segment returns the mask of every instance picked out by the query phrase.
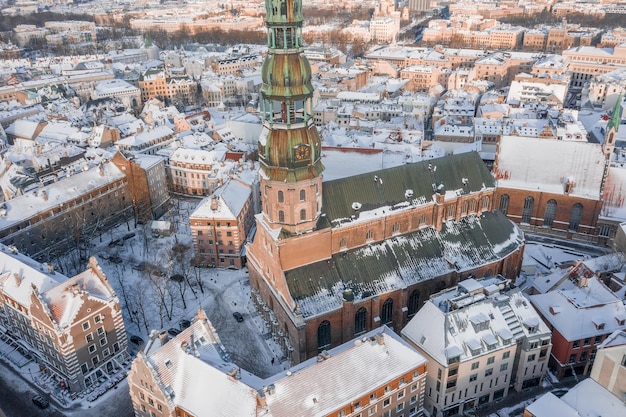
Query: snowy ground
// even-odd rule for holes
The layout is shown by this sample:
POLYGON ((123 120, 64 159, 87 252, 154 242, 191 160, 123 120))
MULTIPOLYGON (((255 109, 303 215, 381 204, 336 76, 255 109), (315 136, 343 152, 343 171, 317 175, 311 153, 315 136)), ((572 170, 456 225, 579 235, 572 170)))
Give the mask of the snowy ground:
MULTIPOLYGON (((158 238, 151 237, 148 225, 133 227, 132 223, 122 225, 95 239, 87 249, 87 256, 95 256, 117 293, 122 305, 128 335, 136 335, 147 341, 151 330, 165 330, 178 327, 181 319, 192 320, 199 307, 203 308, 216 329, 221 340, 235 363, 262 378, 270 376, 287 369, 290 364, 282 359, 281 348, 273 341, 268 327, 254 307, 250 297, 250 289, 247 270, 230 270, 188 267, 193 250, 187 218, 200 200, 185 199, 176 202, 166 217, 175 223, 176 233, 170 237, 158 238), (175 274, 185 275, 188 279, 179 285, 168 278, 175 274), (237 322, 233 316, 236 311, 244 316, 243 322, 237 322), (121 238, 130 233, 136 234, 125 240, 121 238), (118 246, 109 243, 120 239, 118 246)), ((95 400, 87 394, 73 400, 64 396, 63 414, 76 417, 104 415, 131 416, 132 410, 126 380, 111 386, 95 400)), ((523 265, 540 270, 564 262, 590 258, 599 254, 597 247, 568 247, 568 242, 536 242, 528 240, 523 265)), ((10 384, 20 387, 19 381, 27 387, 37 385, 46 393, 50 389, 35 362, 26 363, 9 342, 0 341, 0 357, 16 371, 10 384)), ((59 260, 58 266, 68 277, 85 269, 86 260, 80 261, 78 253, 59 260)), ((502 411, 502 415, 518 415, 518 406, 502 411)), ((131 343, 130 346, 135 354, 137 347, 131 343)))

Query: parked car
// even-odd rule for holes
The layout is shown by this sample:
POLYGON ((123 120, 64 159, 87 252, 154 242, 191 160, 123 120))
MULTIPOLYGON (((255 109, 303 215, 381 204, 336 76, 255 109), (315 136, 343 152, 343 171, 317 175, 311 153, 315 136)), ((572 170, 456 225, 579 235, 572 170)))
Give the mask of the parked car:
POLYGON ((123 241, 120 239, 116 239, 109 242, 108 246, 111 247, 113 247, 117 245, 123 244, 123 241))
POLYGON ((168 334, 173 337, 177 336, 181 331, 175 328, 171 328, 169 329, 168 330, 168 334))
POLYGON ((42 409, 44 409, 48 407, 49 405, 49 401, 40 395, 37 395, 32 398, 32 402, 38 407, 42 409))
POLYGON ((109 257, 109 261, 113 263, 120 264, 123 262, 123 259, 120 257, 116 255, 113 255, 109 257))
POLYGON ((135 344, 139 346, 141 346, 144 344, 144 340, 140 337, 136 335, 131 335, 129 339, 130 339, 130 342, 135 344))
POLYGON ((236 322, 241 322, 245 319, 244 318, 242 314, 238 312, 234 312, 233 315, 233 317, 238 321, 236 322))
POLYGON ((189 320, 183 319, 179 321, 179 326, 181 330, 185 329, 189 327, 190 327, 191 323, 189 320))
POLYGON ((132 232, 125 234, 122 238, 123 240, 127 240, 135 236, 136 234, 133 232, 132 232))

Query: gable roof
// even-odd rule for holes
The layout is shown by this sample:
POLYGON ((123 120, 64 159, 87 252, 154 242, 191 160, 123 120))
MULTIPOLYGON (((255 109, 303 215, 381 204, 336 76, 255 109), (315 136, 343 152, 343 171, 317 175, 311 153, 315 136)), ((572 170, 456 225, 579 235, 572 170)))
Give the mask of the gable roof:
POLYGON ((558 194, 564 194, 565 183, 569 181, 573 184, 568 195, 596 200, 600 198, 600 193, 606 160, 601 145, 584 142, 556 140, 526 137, 503 136, 500 141, 496 164, 495 173, 499 187, 548 192, 558 194))
POLYGON ((339 225, 343 222, 369 218, 379 209, 383 212, 429 203, 433 200, 434 188, 441 192, 457 194, 469 194, 495 187, 495 181, 477 152, 470 152, 433 159, 325 182, 323 186, 323 212, 334 227, 339 225), (353 207, 353 203, 360 203, 358 212, 353 207), (462 182, 467 178, 467 186, 462 182), (407 197, 409 189, 412 197, 407 197))
POLYGON ((480 216, 469 216, 459 221, 447 221, 440 232, 428 227, 415 232, 333 255, 330 259, 299 267, 285 272, 285 276, 290 293, 305 317, 323 313, 341 307, 343 290, 350 288, 356 301, 402 288, 455 271, 469 270, 500 259, 518 248, 523 241, 523 233, 501 213, 497 211, 484 213, 480 216))

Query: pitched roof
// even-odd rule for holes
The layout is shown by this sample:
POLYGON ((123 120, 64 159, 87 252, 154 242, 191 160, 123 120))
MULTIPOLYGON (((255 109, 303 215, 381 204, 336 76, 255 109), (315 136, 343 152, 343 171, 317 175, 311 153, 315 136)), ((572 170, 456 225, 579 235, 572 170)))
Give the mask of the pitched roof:
POLYGON ((428 227, 415 232, 333 255, 330 259, 299 267, 285 272, 286 281, 291 295, 306 317, 341 308, 343 289, 352 289, 356 301, 402 288, 455 271, 468 270, 497 260, 517 249, 523 241, 523 233, 500 212, 486 212, 479 216, 469 216, 458 222, 452 221, 446 222, 440 232, 428 227))
POLYGON ((418 162, 326 182, 323 185, 323 212, 334 228, 344 222, 352 222, 377 216, 377 210, 381 210, 381 215, 385 212, 428 203, 433 199, 434 183, 440 192, 459 194, 468 194, 495 187, 495 181, 476 152, 471 152, 418 162), (361 204, 357 212, 353 207, 353 203, 361 204), (468 180, 466 186, 463 182, 464 178, 468 180))
MULTIPOLYGON (((328 352, 330 356, 319 362, 314 358, 292 368, 287 375, 281 373, 273 383, 275 392, 266 394, 267 406, 272 417, 294 416, 309 417, 327 415, 340 406, 354 401, 373 388, 383 386, 390 381, 425 363, 426 359, 387 327, 383 326, 362 336, 361 340, 344 344, 328 352)), ((265 381, 271 382, 276 376, 265 381)))
POLYGON ((563 195, 567 181, 573 184, 568 195, 592 199, 599 199, 606 159, 603 153, 601 145, 584 142, 543 139, 542 138, 503 136, 500 141, 497 159, 496 177, 499 187, 549 192, 563 195))

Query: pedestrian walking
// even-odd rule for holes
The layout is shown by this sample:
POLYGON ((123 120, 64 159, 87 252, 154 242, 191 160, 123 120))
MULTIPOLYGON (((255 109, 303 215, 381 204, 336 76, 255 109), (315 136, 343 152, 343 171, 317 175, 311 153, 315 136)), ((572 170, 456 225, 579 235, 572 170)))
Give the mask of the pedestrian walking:
POLYGON ((272 357, 271 362, 272 365, 274 365, 275 361, 275 359, 276 358, 272 357))

